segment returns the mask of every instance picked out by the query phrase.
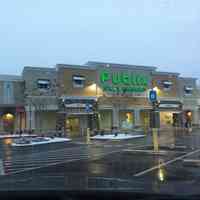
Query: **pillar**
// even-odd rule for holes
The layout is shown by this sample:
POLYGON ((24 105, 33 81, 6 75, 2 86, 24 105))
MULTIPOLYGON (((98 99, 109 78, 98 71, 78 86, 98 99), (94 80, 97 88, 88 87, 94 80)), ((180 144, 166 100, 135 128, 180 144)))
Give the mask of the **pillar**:
POLYGON ((35 129, 35 110, 32 108, 28 109, 26 109, 26 128, 29 129, 35 129))
POLYGON ((134 114, 135 126, 141 126, 140 113, 140 109, 135 109, 134 112, 134 114))
POLYGON ((113 107, 113 114, 112 112, 113 120, 113 125, 114 127, 118 127, 119 129, 119 108, 117 107, 113 107))
POLYGON ((197 107, 194 111, 193 109, 192 116, 193 114, 193 118, 192 121, 193 119, 192 124, 197 125, 199 125, 199 111, 197 107))

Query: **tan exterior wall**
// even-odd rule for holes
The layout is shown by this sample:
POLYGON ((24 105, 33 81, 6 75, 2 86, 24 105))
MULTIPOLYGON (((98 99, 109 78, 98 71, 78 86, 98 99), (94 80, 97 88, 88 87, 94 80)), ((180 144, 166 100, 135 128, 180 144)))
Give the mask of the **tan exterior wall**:
POLYGON ((161 97, 176 97, 180 96, 178 95, 179 91, 178 84, 179 84, 178 82, 178 78, 177 76, 169 75, 161 75, 163 74, 157 75, 153 74, 152 77, 152 87, 158 87, 159 91, 158 92, 158 96, 161 97), (165 90, 163 85, 162 82, 164 81, 171 81, 173 84, 170 89, 171 90, 165 90))
POLYGON ((96 88, 95 88, 92 86, 95 82, 96 84, 96 72, 95 70, 81 69, 60 68, 57 75, 57 79, 59 87, 58 90, 58 95, 60 96, 64 95, 73 96, 96 96, 96 88), (73 78, 74 74, 76 77, 77 75, 86 77, 85 78, 85 83, 84 88, 74 88, 73 85, 73 78))
POLYGON ((36 113, 37 118, 36 116, 36 120, 38 120, 34 123, 36 123, 36 130, 40 130, 41 129, 43 131, 55 130, 56 128, 56 112, 52 111, 44 111, 39 113, 39 117, 36 113))

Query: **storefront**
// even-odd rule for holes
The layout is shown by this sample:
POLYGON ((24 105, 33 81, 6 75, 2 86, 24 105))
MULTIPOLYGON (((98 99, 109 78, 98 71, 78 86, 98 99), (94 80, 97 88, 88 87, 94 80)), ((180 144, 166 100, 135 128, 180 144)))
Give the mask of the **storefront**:
POLYGON ((100 110, 99 113, 99 119, 100 129, 105 130, 110 130, 112 126, 113 122, 113 113, 111 109, 103 109, 105 110, 100 110))
POLYGON ((62 103, 60 106, 60 111, 57 113, 64 116, 63 117, 64 124, 59 124, 61 125, 56 128, 59 129, 64 129, 65 133, 69 136, 71 137, 75 137, 84 136, 86 133, 86 128, 95 129, 97 124, 96 115, 96 98, 94 97, 77 97, 72 96, 70 97, 64 97, 61 99, 62 103))
POLYGON ((150 125, 149 122, 150 124, 150 109, 142 109, 140 112, 140 118, 141 126, 144 131, 147 131, 149 129, 150 125))
POLYGON ((0 112, 0 129, 1 131, 10 132, 14 132, 16 130, 21 130, 25 129, 25 121, 26 117, 25 114, 24 107, 19 107, 11 106, 9 107, 1 107, 0 112))
POLYGON ((98 71, 99 82, 99 86, 102 92, 102 96, 99 100, 100 107, 106 107, 107 109, 100 110, 100 120, 101 128, 110 129, 113 127, 117 128, 121 130, 131 131, 135 128, 141 127, 144 128, 148 127, 149 111, 151 107, 148 102, 148 90, 151 86, 151 77, 150 73, 151 69, 146 68, 142 70, 127 68, 129 69, 110 67, 108 68, 103 68, 98 71), (102 102, 102 98, 105 100, 102 102))
POLYGON ((134 126, 134 111, 128 110, 124 111, 126 110, 121 110, 119 113, 119 117, 120 129, 125 130, 132 130, 134 126))
POLYGON ((160 101, 159 105, 160 117, 160 124, 161 128, 167 128, 178 127, 182 127, 183 121, 182 114, 183 116, 182 107, 182 103, 178 101, 160 101))
POLYGON ((57 66, 58 72, 58 85, 61 85, 58 89, 58 95, 62 100, 62 105, 58 112, 62 114, 62 120, 63 124, 61 127, 72 137, 84 135, 87 127, 93 130, 98 129, 111 131, 113 127, 122 130, 131 130, 138 129, 149 130, 150 113, 153 108, 148 100, 148 93, 150 88, 155 88, 159 89, 158 96, 161 101, 159 105, 161 128, 165 128, 178 127, 183 125, 183 119, 182 104, 179 97, 178 78, 179 74, 175 73, 155 73, 156 68, 152 67, 138 66, 131 66, 101 63, 89 63, 89 65, 80 66, 62 65, 57 66), (173 101, 169 99, 175 99, 173 101))

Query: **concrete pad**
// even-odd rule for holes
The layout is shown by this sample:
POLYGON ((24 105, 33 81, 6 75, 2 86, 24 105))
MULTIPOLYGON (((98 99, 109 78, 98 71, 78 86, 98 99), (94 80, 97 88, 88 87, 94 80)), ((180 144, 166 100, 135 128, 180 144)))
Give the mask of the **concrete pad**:
POLYGON ((141 138, 146 136, 144 135, 140 135, 142 134, 136 135, 132 135, 126 134, 128 135, 124 134, 119 134, 116 136, 112 134, 108 134, 110 135, 105 135, 101 136, 103 135, 97 135, 89 138, 92 138, 90 139, 105 140, 124 140, 128 139, 141 138))
POLYGON ((25 144, 13 142, 11 145, 11 146, 18 147, 33 146, 45 144, 57 143, 62 142, 67 142, 71 141, 71 139, 65 138, 56 138, 58 137, 52 138, 47 137, 43 138, 47 140, 45 141, 36 141, 38 142, 34 141, 30 141, 30 143, 23 143, 25 144))

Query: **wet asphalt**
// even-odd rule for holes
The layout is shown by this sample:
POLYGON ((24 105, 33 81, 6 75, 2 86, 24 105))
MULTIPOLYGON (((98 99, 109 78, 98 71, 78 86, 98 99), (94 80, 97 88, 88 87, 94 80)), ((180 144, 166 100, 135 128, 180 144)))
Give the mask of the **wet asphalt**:
POLYGON ((2 175, 0 177, 0 190, 48 190, 110 190, 138 192, 146 192, 176 194, 199 194, 200 180, 200 130, 196 129, 191 134, 183 131, 176 131, 168 130, 160 132, 159 136, 160 154, 153 153, 152 138, 150 133, 144 138, 122 141, 93 141, 88 145, 84 140, 80 141, 74 141, 63 144, 55 144, 26 148, 12 148, 7 140, 1 140, 0 147, 0 157, 3 163, 2 175), (185 160, 194 160, 197 162, 185 162, 185 160))

